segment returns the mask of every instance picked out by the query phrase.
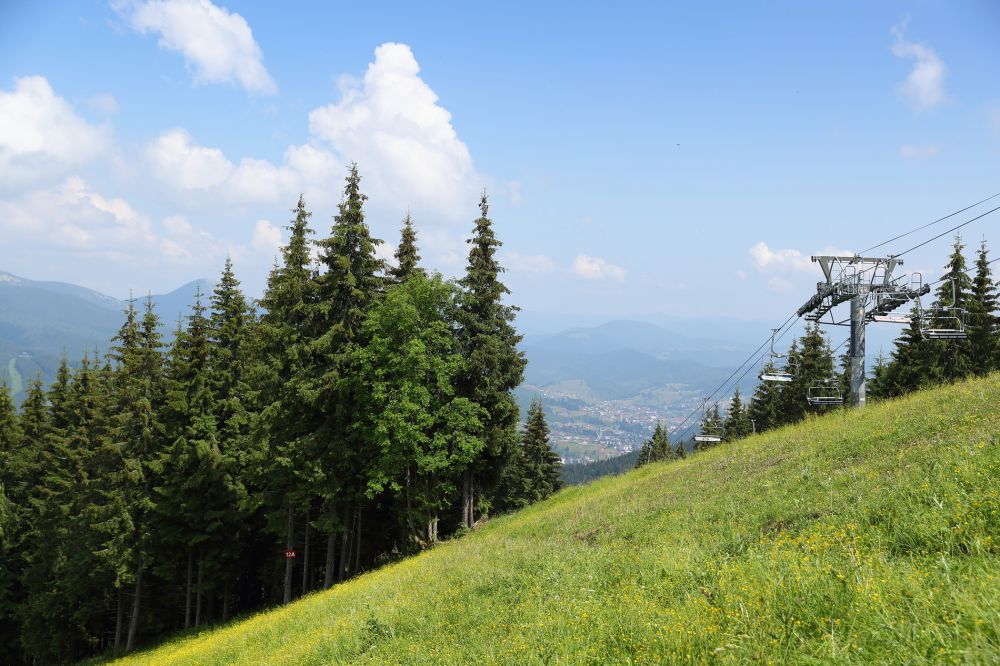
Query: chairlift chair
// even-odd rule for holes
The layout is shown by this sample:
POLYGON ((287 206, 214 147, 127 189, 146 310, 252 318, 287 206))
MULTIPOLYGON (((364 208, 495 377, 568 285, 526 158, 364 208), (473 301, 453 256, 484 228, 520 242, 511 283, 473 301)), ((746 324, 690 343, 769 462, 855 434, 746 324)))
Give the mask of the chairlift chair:
POLYGON ((718 443, 722 441, 724 437, 724 426, 721 424, 711 424, 703 427, 694 437, 694 441, 700 443, 718 443))
POLYGON ((922 336, 926 339, 957 340, 967 339, 966 323, 967 315, 966 310, 955 306, 956 298, 956 288, 954 280, 951 281, 953 296, 951 306, 943 306, 933 307, 920 313, 920 329, 922 336))
POLYGON ((774 347, 775 336, 778 329, 772 329, 770 356, 771 360, 778 359, 786 359, 786 361, 783 368, 774 368, 768 369, 766 367, 758 374, 758 380, 768 382, 782 382, 786 383, 794 380, 794 364, 787 360, 786 356, 775 352, 774 347))
POLYGON ((815 406, 831 406, 844 404, 844 399, 839 387, 838 379, 830 378, 819 382, 807 388, 807 403, 815 406))

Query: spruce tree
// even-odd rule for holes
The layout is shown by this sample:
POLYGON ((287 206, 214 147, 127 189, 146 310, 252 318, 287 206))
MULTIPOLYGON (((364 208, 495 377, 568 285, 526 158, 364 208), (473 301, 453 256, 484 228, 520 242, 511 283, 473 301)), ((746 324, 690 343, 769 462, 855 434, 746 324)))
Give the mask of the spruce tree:
POLYGON ((164 551, 175 553, 175 572, 186 572, 185 626, 200 626, 206 578, 211 582, 221 553, 229 546, 229 535, 235 526, 231 513, 242 497, 232 467, 226 465, 219 444, 215 414, 216 402, 212 392, 210 327, 199 290, 185 329, 179 330, 169 356, 167 376, 166 428, 170 445, 161 457, 162 483, 157 489, 157 509, 161 523, 160 536, 166 541, 164 551), (195 597, 192 616, 192 591, 195 597), (197 584, 192 576, 197 570, 197 584))
POLYGON ((561 487, 560 477, 561 459, 551 448, 549 442, 549 429, 545 419, 543 406, 540 399, 534 399, 530 405, 527 420, 521 439, 521 451, 524 462, 523 470, 527 483, 527 504, 545 499, 561 487))
MULTIPOLYGON (((750 401, 748 409, 748 420, 752 421, 751 426, 756 425, 757 432, 763 432, 778 425, 778 404, 780 393, 780 388, 776 382, 760 381, 756 387, 750 401)), ((776 369, 772 362, 768 360, 763 369, 763 373, 773 373, 776 369)))
POLYGON ((738 386, 727 410, 727 415, 725 421, 725 437, 727 441, 739 439, 750 435, 752 430, 747 410, 744 406, 738 386))
MULTIPOLYGON (((370 236, 363 209, 367 197, 360 191, 360 177, 356 165, 351 166, 329 237, 318 242, 322 271, 315 279, 316 303, 311 316, 313 368, 309 369, 305 392, 312 397, 315 428, 310 447, 318 468, 312 476, 314 493, 322 503, 323 514, 320 524, 327 532, 327 587, 332 581, 333 556, 338 524, 342 535, 340 577, 346 576, 349 526, 359 523, 365 496, 364 478, 367 461, 366 442, 358 436, 355 426, 357 407, 349 367, 351 355, 366 343, 363 325, 368 313, 384 292, 384 263, 375 256, 376 247, 381 241, 370 236)), ((361 531, 350 530, 354 551, 360 549, 361 531)))
POLYGON ((480 201, 481 216, 476 220, 472 238, 466 241, 471 245, 465 277, 460 280, 463 292, 459 314, 459 344, 467 365, 459 384, 460 393, 487 411, 488 417, 478 435, 486 444, 482 455, 462 472, 461 523, 471 529, 475 523, 475 493, 477 486, 489 495, 517 444, 518 407, 511 391, 522 382, 526 360, 517 347, 521 339, 513 325, 517 309, 503 303, 504 297, 511 292, 498 278, 504 270, 495 257, 496 251, 503 244, 496 238, 488 212, 488 201, 485 192, 480 201))
POLYGON ((230 592, 238 559, 242 553, 250 518, 247 505, 248 471, 254 462, 251 441, 251 423, 256 405, 255 394, 251 387, 254 314, 233 271, 231 260, 227 257, 223 272, 211 297, 211 312, 209 326, 210 353, 208 366, 208 381, 214 401, 213 411, 215 419, 222 472, 231 493, 230 503, 220 517, 223 533, 230 535, 219 546, 214 563, 224 574, 222 620, 228 620, 230 610, 230 592))
POLYGON ((646 440, 641 447, 636 463, 637 468, 649 463, 669 460, 683 456, 683 445, 679 444, 676 450, 670 443, 667 431, 661 422, 657 421, 650 439, 646 440))
POLYGON ((968 302, 968 338, 969 356, 973 371, 981 376, 1000 368, 1000 320, 997 316, 998 301, 996 288, 991 271, 987 244, 984 238, 981 244, 977 257, 975 275, 972 281, 970 296, 968 302))
POLYGON ((0 563, 0 653, 0 662, 13 664, 18 657, 17 647, 20 632, 17 620, 17 607, 20 595, 17 589, 17 579, 22 569, 21 559, 15 544, 19 540, 14 537, 19 531, 15 514, 28 518, 24 506, 20 507, 14 502, 23 503, 25 498, 18 498, 15 488, 23 484, 27 474, 27 462, 24 458, 24 440, 11 396, 5 383, 0 382, 0 563))
MULTIPOLYGON (((294 549, 294 521, 296 504, 308 491, 300 481, 305 463, 300 450, 316 421, 301 393, 303 372, 313 363, 309 353, 308 327, 313 290, 310 267, 311 230, 307 224, 311 213, 306 210, 304 199, 300 196, 291 225, 289 243, 282 248, 282 264, 272 269, 261 303, 265 311, 257 326, 255 387, 259 392, 261 408, 254 431, 258 462, 254 467, 255 483, 260 490, 258 497, 268 518, 268 527, 274 534, 285 534, 285 550, 294 549)), ((284 602, 291 601, 294 559, 285 558, 284 602)))
MULTIPOLYGON (((953 328, 961 324, 961 312, 969 310, 972 286, 970 278, 966 272, 967 264, 963 252, 964 247, 960 235, 956 235, 951 254, 946 265, 946 271, 935 293, 933 327, 953 328)), ((938 365, 943 381, 953 381, 970 375, 973 371, 970 340, 936 340, 932 348, 936 353, 938 365)))
POLYGON ((400 283, 416 272, 424 272, 419 266, 420 257, 416 243, 417 235, 410 214, 406 214, 398 247, 394 254, 398 265, 390 270, 390 274, 395 283, 400 283))

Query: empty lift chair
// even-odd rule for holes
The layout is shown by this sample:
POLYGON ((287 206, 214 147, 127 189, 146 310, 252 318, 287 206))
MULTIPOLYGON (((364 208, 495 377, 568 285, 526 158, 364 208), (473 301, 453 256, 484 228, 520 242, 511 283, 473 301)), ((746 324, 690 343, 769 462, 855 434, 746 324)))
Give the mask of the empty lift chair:
POLYGON ((806 397, 808 404, 818 406, 832 406, 844 404, 844 399, 839 386, 839 381, 835 378, 830 378, 816 383, 808 387, 806 397))
POLYGON ((954 280, 950 280, 952 288, 952 305, 933 307, 921 312, 920 319, 920 327, 922 336, 926 339, 961 340, 967 338, 966 324, 967 312, 956 305, 956 286, 954 280))
POLYGON ((760 381, 773 382, 791 382, 794 378, 794 367, 792 363, 786 360, 783 368, 776 368, 773 362, 777 359, 788 359, 785 355, 776 353, 774 349, 775 336, 778 329, 772 329, 770 352, 770 360, 758 376, 760 381))
POLYGON ((724 437, 724 426, 721 424, 710 424, 702 427, 698 433, 694 436, 694 441, 698 443, 718 443, 722 441, 724 437))

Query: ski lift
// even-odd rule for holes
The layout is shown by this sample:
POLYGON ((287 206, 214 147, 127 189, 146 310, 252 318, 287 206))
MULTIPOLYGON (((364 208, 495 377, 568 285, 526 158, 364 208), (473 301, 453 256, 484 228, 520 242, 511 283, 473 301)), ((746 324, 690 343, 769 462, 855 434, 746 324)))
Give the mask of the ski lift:
POLYGON ((830 378, 819 382, 807 388, 807 400, 808 404, 816 406, 828 406, 841 405, 845 402, 839 387, 839 381, 835 378, 830 378))
POLYGON ((725 431, 724 424, 705 424, 698 433, 694 437, 694 441, 700 443, 718 443, 722 441, 724 437, 725 431))
MULTIPOLYGON (((791 382, 794 378, 794 366, 791 362, 786 360, 783 369, 777 369, 772 366, 770 370, 766 366, 758 376, 759 381, 774 382, 791 382)), ((778 359, 787 359, 786 355, 775 353, 774 346, 775 336, 778 329, 772 329, 770 356, 771 360, 778 359)))
POLYGON ((967 312, 963 309, 956 306, 956 287, 954 279, 950 280, 952 288, 952 305, 933 307, 921 312, 920 319, 920 327, 921 333, 925 339, 960 340, 967 338, 966 325, 967 312))

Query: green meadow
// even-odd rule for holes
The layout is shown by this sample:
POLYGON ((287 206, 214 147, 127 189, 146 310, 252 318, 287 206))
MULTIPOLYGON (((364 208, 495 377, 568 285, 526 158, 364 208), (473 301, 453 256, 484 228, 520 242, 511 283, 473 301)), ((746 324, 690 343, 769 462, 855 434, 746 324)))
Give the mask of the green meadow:
POLYGON ((994 375, 854 411, 838 410, 793 426, 564 491, 521 512, 490 521, 474 533, 281 608, 180 637, 115 664, 502 664, 819 663, 1000 664, 1000 376, 994 375))

